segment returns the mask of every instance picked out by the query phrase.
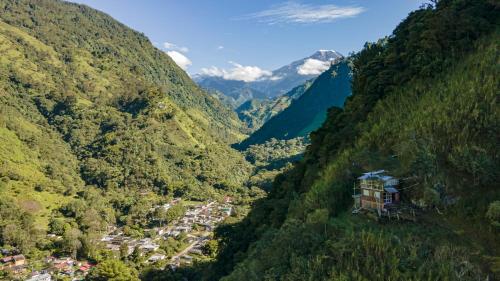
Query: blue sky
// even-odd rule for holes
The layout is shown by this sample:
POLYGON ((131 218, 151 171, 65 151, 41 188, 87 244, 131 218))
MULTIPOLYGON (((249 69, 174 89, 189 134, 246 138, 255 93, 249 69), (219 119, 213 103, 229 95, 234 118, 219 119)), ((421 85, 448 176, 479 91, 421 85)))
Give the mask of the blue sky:
POLYGON ((204 68, 217 67, 217 69, 229 71, 244 67, 252 71, 261 71, 272 70, 296 60, 310 55, 320 49, 333 49, 345 55, 351 52, 360 50, 365 42, 375 40, 391 33, 395 27, 409 12, 418 8, 425 0, 342 0, 308 1, 212 0, 150 0, 146 1, 128 0, 71 0, 75 2, 82 3, 105 12, 126 25, 147 35, 154 44, 166 51, 185 68, 188 73, 200 73, 204 68))

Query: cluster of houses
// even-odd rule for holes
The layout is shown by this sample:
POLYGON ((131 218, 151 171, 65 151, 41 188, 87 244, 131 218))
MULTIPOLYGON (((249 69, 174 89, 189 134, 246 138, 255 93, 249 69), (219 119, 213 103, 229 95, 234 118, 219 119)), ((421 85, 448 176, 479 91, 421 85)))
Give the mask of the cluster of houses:
POLYGON ((53 277, 69 277, 73 280, 83 280, 85 276, 94 265, 84 262, 80 262, 68 257, 57 258, 52 256, 50 256, 44 259, 45 268, 40 271, 34 271, 30 273, 27 260, 24 255, 20 254, 18 255, 6 256, 0 259, 0 270, 9 271, 15 276, 19 277, 28 275, 28 277, 22 280, 33 281, 51 281, 53 277))
MULTIPOLYGON (((203 204, 190 206, 181 218, 164 227, 146 230, 154 233, 153 238, 136 239, 125 235, 121 228, 111 227, 101 239, 101 243, 108 249, 114 252, 122 252, 125 244, 128 255, 132 254, 137 247, 142 254, 147 254, 147 263, 154 263, 167 259, 166 255, 158 252, 160 240, 185 234, 185 241, 189 244, 187 248, 170 259, 169 265, 174 268, 184 264, 190 264, 193 260, 193 256, 202 255, 202 248, 206 242, 210 240, 211 233, 216 225, 232 214, 231 198, 226 198, 224 204, 213 201, 203 204)), ((54 278, 67 277, 73 280, 82 280, 94 265, 86 262, 81 262, 68 257, 57 257, 50 256, 44 259, 45 268, 41 271, 34 271, 30 273, 28 262, 24 255, 14 253, 10 254, 2 252, 3 256, 0 260, 0 271, 9 271, 15 276, 29 276, 24 280, 35 281, 50 281, 54 278)), ((170 203, 155 207, 168 209, 175 204, 179 203, 180 199, 175 199, 170 203)))
POLYGON ((132 254, 135 248, 139 248, 143 252, 147 253, 156 251, 159 249, 159 245, 152 240, 151 238, 137 239, 127 236, 121 231, 118 231, 113 234, 109 234, 104 236, 101 240, 101 242, 105 243, 107 249, 115 252, 119 252, 122 245, 127 245, 127 253, 128 255, 132 254))
MULTIPOLYGON (((178 266, 182 263, 192 263, 192 257, 188 254, 202 254, 202 247, 217 224, 221 222, 232 213, 231 199, 226 197, 224 205, 214 201, 203 204, 190 206, 182 217, 168 225, 146 230, 154 233, 153 238, 136 239, 125 235, 120 228, 115 228, 107 234, 102 237, 101 242, 105 243, 105 248, 118 253, 126 244, 128 256, 137 248, 148 257, 147 262, 154 263, 166 259, 165 255, 157 252, 160 247, 160 238, 165 240, 169 237, 177 237, 182 234, 186 235, 186 242, 190 244, 182 255, 174 256, 171 260, 171 264, 178 266)), ((181 199, 174 199, 172 202, 162 205, 154 207, 151 211, 157 208, 164 208, 166 211, 174 205, 179 203, 181 199)))
POLYGON ((194 206, 189 208, 185 215, 176 222, 164 232, 159 234, 166 234, 164 235, 176 237, 182 233, 191 233, 195 225, 202 228, 206 231, 211 232, 217 224, 224 220, 227 216, 231 215, 232 209, 231 205, 227 204, 221 205, 214 201, 211 201, 206 204, 194 206))

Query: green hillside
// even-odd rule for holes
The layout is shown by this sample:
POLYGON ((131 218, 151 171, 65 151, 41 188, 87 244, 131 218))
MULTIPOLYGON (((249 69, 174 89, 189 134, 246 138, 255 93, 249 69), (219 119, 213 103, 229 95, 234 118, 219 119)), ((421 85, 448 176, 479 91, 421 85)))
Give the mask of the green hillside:
POLYGON ((0 0, 0 206, 0 243, 29 250, 47 227, 47 223, 54 210, 66 204, 87 204, 87 211, 98 211, 108 223, 126 219, 135 205, 141 205, 139 194, 150 192, 157 195, 178 196, 195 199, 214 197, 221 193, 213 188, 214 184, 224 183, 228 186, 239 186, 247 178, 251 168, 242 155, 228 146, 242 139, 242 125, 235 114, 197 87, 186 74, 164 53, 154 47, 144 35, 128 28, 105 14, 85 6, 54 0, 18 1, 0 0))
POLYGON ((238 145, 238 148, 244 149, 253 144, 261 144, 273 138, 286 140, 298 137, 308 136, 313 131, 320 127, 326 117, 327 109, 333 106, 342 107, 345 99, 350 95, 351 91, 350 87, 351 73, 348 60, 344 60, 333 65, 325 72, 315 79, 311 86, 297 99, 295 100, 284 110, 270 119, 260 128, 238 145))
POLYGON ((498 137, 500 112, 498 107, 499 69, 499 5, 494 1, 441 0, 436 7, 428 5, 412 13, 397 27, 389 38, 368 44, 353 57, 353 93, 342 109, 332 107, 323 126, 311 135, 311 142, 302 161, 291 171, 277 177, 270 195, 256 204, 246 220, 238 224, 227 225, 218 231, 220 253, 216 263, 201 269, 200 279, 224 280, 500 280, 500 207, 498 137), (362 172, 383 169, 404 180, 400 186, 404 204, 415 204, 417 222, 382 219, 378 221, 373 216, 351 214, 353 183, 362 172))
POLYGON ((258 129, 271 118, 284 110, 295 100, 302 96, 311 85, 313 81, 308 81, 302 85, 296 87, 284 95, 271 99, 261 99, 263 100, 255 99, 249 100, 238 107, 235 111, 240 119, 247 125, 251 132, 252 132, 258 129))

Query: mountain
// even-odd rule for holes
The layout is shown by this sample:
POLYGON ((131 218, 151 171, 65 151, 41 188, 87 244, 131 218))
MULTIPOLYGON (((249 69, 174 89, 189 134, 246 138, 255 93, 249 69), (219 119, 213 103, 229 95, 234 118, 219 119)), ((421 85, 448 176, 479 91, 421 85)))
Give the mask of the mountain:
POLYGON ((224 226, 217 231, 219 253, 216 262, 200 270, 201 280, 459 280, 500 280, 500 206, 498 137, 499 133, 498 86, 500 82, 498 71, 499 6, 497 1, 481 0, 442 0, 423 6, 400 23, 391 36, 365 45, 363 49, 352 57, 352 95, 341 108, 332 107, 320 129, 311 134, 311 142, 302 161, 296 164, 293 170, 277 177, 270 195, 255 204, 250 214, 241 222, 224 226), (402 203, 397 211, 414 219, 379 217, 376 212, 352 213, 354 185, 363 173, 382 169, 400 180, 399 187, 402 203))
POLYGON ((146 196, 181 196, 194 199, 212 198, 226 192, 225 187, 239 186, 247 179, 250 167, 241 154, 230 148, 229 144, 242 140, 242 125, 235 113, 227 109, 219 101, 200 89, 165 53, 155 48, 144 35, 129 28, 103 13, 82 5, 52 0, 25 0, 19 1, 1 0, 0 5, 0 180, 0 244, 15 246, 22 249, 32 249, 40 234, 32 228, 47 230, 49 221, 64 205, 78 206, 78 212, 69 212, 62 220, 86 233, 86 228, 79 222, 87 211, 100 214, 95 223, 132 223, 139 218, 146 196))
POLYGON ((333 63, 343 58, 343 55, 333 50, 319 50, 310 56, 301 60, 295 61, 290 64, 273 71, 271 77, 276 77, 272 79, 254 82, 252 86, 256 89, 264 93, 270 98, 282 95, 291 90, 291 89, 304 83, 308 80, 313 79, 323 72, 313 68, 312 70, 305 67, 315 63, 328 62, 333 63), (304 66, 304 70, 300 68, 304 66))
POLYGON ((252 132, 258 129, 272 117, 286 109, 292 102, 292 101, 297 99, 305 93, 312 83, 312 81, 308 81, 305 83, 296 87, 286 94, 270 99, 252 99, 247 101, 234 110, 240 119, 245 123, 252 132))
POLYGON ((327 110, 333 106, 338 107, 342 107, 346 98, 351 94, 351 71, 348 60, 345 59, 333 65, 325 72, 315 79, 311 86, 297 99, 292 102, 287 108, 267 121, 263 126, 253 133, 246 139, 238 145, 239 148, 244 149, 253 144, 261 144, 272 138, 281 139, 291 139, 297 137, 308 136, 310 132, 314 131, 321 126, 326 117, 327 110))
POLYGON ((266 96, 264 93, 252 88, 247 82, 234 80, 226 80, 220 77, 211 77, 202 79, 199 83, 203 88, 210 92, 214 92, 218 97, 221 101, 225 101, 226 105, 230 106, 231 108, 235 108, 243 103, 248 100, 253 99, 265 98, 266 96))
POLYGON ((285 94, 294 88, 303 84, 308 80, 315 78, 322 72, 316 68, 327 68, 329 62, 334 62, 344 57, 339 53, 332 50, 319 50, 309 57, 295 61, 290 64, 273 71, 270 79, 266 79, 249 82, 234 80, 228 80, 221 77, 202 75, 197 75, 193 78, 201 87, 210 90, 216 91, 231 98, 235 108, 239 106, 246 101, 252 99, 267 99, 276 97, 285 94))

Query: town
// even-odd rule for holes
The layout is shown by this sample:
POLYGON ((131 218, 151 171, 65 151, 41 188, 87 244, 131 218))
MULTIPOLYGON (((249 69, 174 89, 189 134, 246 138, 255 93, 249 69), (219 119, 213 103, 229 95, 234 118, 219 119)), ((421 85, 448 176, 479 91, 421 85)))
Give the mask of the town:
MULTIPOLYGON (((160 227, 145 229, 146 237, 135 237, 125 234, 123 226, 108 226, 107 230, 98 243, 100 247, 109 251, 115 257, 120 258, 132 256, 142 264, 156 265, 161 269, 169 267, 174 270, 180 266, 192 264, 195 260, 204 258, 203 246, 212 239, 215 227, 234 212, 230 197, 225 197, 223 204, 215 201, 201 202, 189 202, 183 215, 160 227)), ((64 278, 71 280, 83 280, 91 268, 97 265, 86 261, 80 261, 70 257, 59 257, 49 256, 43 259, 44 269, 40 270, 33 270, 24 255, 15 250, 11 251, 4 249, 0 261, 0 271, 6 272, 14 279, 33 281, 49 281, 64 278)), ((160 211, 165 212, 174 207, 184 203, 180 198, 174 198, 171 202, 153 207, 149 212, 154 213, 160 211)), ((61 239, 53 234, 47 235, 54 239, 61 239)))

